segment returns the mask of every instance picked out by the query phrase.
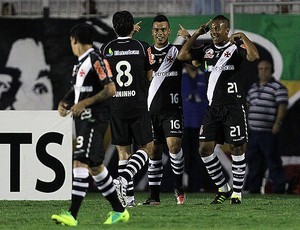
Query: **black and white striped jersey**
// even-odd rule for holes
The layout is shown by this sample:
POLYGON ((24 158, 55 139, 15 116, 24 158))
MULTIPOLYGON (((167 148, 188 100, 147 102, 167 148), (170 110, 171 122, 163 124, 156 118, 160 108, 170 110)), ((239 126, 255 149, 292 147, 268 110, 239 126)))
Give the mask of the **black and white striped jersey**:
POLYGON ((101 52, 110 63, 114 81, 116 84, 116 93, 111 100, 111 115, 121 118, 129 118, 138 117, 147 111, 147 92, 149 84, 146 74, 146 72, 152 69, 151 52, 149 45, 145 42, 136 40, 129 37, 120 37, 106 44, 101 47, 101 52))
POLYGON ((239 78, 239 70, 242 62, 246 57, 246 50, 244 44, 240 41, 236 41, 238 42, 232 44, 229 42, 223 46, 217 46, 213 44, 206 44, 191 51, 192 59, 195 60, 199 60, 204 64, 205 71, 208 75, 208 82, 207 97, 209 101, 209 105, 215 105, 237 103, 244 103, 245 101, 244 91, 239 78))
MULTIPOLYGON (((65 101, 70 105, 75 104, 98 93, 103 89, 105 84, 112 82, 112 76, 109 63, 98 53, 92 48, 88 50, 78 58, 78 64, 74 65, 72 77, 72 81, 73 87, 69 94, 62 100, 65 101)), ((93 119, 100 120, 109 120, 109 101, 104 101, 99 103, 98 103, 91 106, 93 119)))
POLYGON ((150 84, 148 96, 148 108, 151 114, 160 114, 183 110, 182 109, 181 87, 182 71, 182 64, 177 58, 179 51, 178 47, 171 44, 168 44, 167 46, 159 49, 154 46, 155 45, 151 46, 151 50, 153 57, 153 76, 152 80, 150 84))
POLYGON ((248 108, 248 118, 249 128, 256 131, 271 131, 277 115, 277 109, 279 104, 288 104, 288 92, 285 86, 278 81, 273 78, 272 77, 267 84, 260 86, 259 83, 254 83, 251 87, 248 92, 247 98, 248 108))

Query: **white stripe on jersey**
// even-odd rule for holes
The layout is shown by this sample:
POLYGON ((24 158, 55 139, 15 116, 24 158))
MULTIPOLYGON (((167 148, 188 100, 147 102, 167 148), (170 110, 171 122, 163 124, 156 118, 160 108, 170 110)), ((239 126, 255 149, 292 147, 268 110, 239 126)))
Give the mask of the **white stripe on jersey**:
POLYGON ((167 55, 165 56, 164 60, 157 71, 158 72, 153 71, 153 78, 150 84, 148 96, 148 110, 150 110, 150 107, 153 99, 160 86, 164 80, 168 75, 166 74, 159 74, 162 73, 167 73, 170 69, 175 61, 178 55, 178 49, 174 46, 170 48, 167 55), (171 56, 172 57, 174 57, 172 60, 172 61, 166 59, 171 56))
POLYGON ((88 56, 85 60, 80 66, 77 73, 76 78, 76 84, 74 86, 75 97, 74 102, 76 104, 78 103, 82 86, 86 77, 88 73, 92 67, 90 56, 88 56))
POLYGON ((221 74, 222 74, 223 68, 222 68, 227 62, 231 57, 232 55, 226 57, 225 54, 229 52, 231 54, 237 49, 237 46, 234 44, 230 46, 225 50, 224 50, 221 56, 218 60, 214 67, 212 68, 212 72, 210 73, 209 78, 207 93, 207 97, 210 105, 212 104, 212 101, 214 93, 215 87, 221 74))

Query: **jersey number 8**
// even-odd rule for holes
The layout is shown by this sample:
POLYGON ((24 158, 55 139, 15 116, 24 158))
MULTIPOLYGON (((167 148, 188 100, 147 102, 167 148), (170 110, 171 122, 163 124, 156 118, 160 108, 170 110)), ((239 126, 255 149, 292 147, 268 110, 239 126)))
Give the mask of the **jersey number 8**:
POLYGON ((117 63, 116 68, 117 73, 116 80, 119 86, 122 87, 124 86, 127 87, 132 83, 133 79, 133 77, 130 72, 131 70, 131 64, 127 61, 121 61, 117 63), (125 75, 127 77, 127 81, 125 83, 121 81, 121 77, 125 75), (125 66, 126 67, 124 71, 120 68, 123 66, 125 66))

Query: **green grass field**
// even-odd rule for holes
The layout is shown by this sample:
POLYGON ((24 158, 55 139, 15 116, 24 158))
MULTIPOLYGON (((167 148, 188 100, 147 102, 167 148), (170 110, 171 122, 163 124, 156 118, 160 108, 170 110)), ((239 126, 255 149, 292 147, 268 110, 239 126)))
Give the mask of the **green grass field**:
MULTIPOLYGON (((176 205, 173 194, 169 193, 161 193, 161 205, 153 207, 138 206, 129 210, 131 217, 130 222, 107 226, 102 224, 105 221, 107 213, 111 210, 109 203, 99 193, 89 193, 86 198, 80 211, 78 216, 79 224, 77 229, 166 229, 170 230, 177 229, 257 229, 300 229, 300 197, 296 195, 244 195, 242 205, 230 205, 229 201, 219 205, 209 205, 210 201, 214 198, 214 194, 191 193, 187 194, 187 203, 182 206, 176 205)), ((69 201, 0 201, 0 229, 57 229, 70 228, 64 226, 56 225, 50 218, 51 215, 69 207, 69 201)), ((141 202, 147 197, 147 193, 136 193, 137 202, 141 202)))

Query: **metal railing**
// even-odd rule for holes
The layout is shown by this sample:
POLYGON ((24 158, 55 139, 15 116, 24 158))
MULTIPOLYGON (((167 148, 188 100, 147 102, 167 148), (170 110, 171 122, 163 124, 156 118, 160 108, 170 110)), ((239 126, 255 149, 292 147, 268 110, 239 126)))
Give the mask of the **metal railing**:
MULTIPOLYGON (((250 0, 246 1, 230 0, 95 0, 97 12, 102 16, 110 16, 115 12, 121 10, 129 10, 135 16, 152 16, 161 13, 165 14, 169 16, 174 15, 199 15, 227 13, 231 13, 231 7, 233 4, 235 13, 265 13, 269 14, 280 13, 285 13, 286 9, 290 13, 300 13, 299 5, 292 1, 287 2, 277 1, 268 1, 250 0)), ((87 15, 86 10, 83 5, 84 0, 0 0, 1 13, 4 1, 13 4, 15 11, 15 15, 21 17, 23 16, 28 17, 42 17, 45 13, 51 17, 78 17, 84 14, 87 15)), ((11 14, 12 9, 8 10, 11 14)), ((6 15, 4 16, 11 17, 10 15, 6 15)))

